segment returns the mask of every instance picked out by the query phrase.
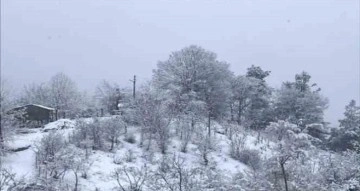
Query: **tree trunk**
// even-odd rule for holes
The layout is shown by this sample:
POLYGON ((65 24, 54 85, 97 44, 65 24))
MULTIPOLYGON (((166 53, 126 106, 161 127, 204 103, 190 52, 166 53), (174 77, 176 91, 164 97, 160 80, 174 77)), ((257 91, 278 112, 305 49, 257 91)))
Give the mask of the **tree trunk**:
POLYGON ((78 177, 77 172, 74 171, 75 179, 75 186, 74 191, 77 191, 78 189, 78 177))
POLYGON ((183 180, 181 169, 179 172, 179 191, 182 191, 182 178, 183 180))
POLYGON ((208 162, 207 154, 203 154, 204 164, 206 166, 207 166, 209 161, 208 162))
POLYGON ((110 151, 112 151, 114 146, 114 138, 111 139, 111 144, 110 151))
POLYGON ((231 121, 234 121, 234 110, 232 102, 230 105, 231 121))
POLYGON ((192 133, 195 127, 195 121, 192 117, 191 122, 191 131, 192 133))
POLYGON ((242 112, 242 103, 239 99, 238 113, 237 119, 238 125, 241 125, 242 121, 241 122, 242 112))
POLYGON ((285 191, 289 191, 288 188, 287 179, 285 170, 284 163, 280 162, 280 166, 281 166, 282 173, 284 180, 285 187, 285 191))
POLYGON ((210 138, 211 134, 211 115, 209 111, 208 120, 208 135, 210 138))
MULTIPOLYGON (((3 127, 2 123, 3 125, 2 120, 2 115, 0 112, 0 145, 1 149, 0 147, 1 150, 4 149, 4 142, 2 128, 3 128, 2 125, 3 127)), ((1 103, 0 105, 0 110, 1 108, 1 103)))
POLYGON ((152 134, 150 134, 147 147, 146 150, 147 152, 148 150, 149 152, 150 148, 152 141, 152 134))

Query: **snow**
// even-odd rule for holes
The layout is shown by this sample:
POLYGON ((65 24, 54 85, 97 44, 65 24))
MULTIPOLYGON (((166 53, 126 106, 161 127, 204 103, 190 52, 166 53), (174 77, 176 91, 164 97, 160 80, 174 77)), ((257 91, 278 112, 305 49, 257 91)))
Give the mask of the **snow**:
POLYGON ((56 109, 52 108, 46 106, 35 104, 29 104, 32 105, 42 108, 49 110, 54 110, 56 109))
POLYGON ((43 131, 56 130, 70 128, 74 128, 76 124, 76 121, 68 119, 62 119, 58 120, 54 122, 49 123, 44 126, 43 131))
POLYGON ((39 129, 35 129, 33 133, 25 134, 15 135, 13 139, 9 144, 11 148, 16 149, 14 148, 24 147, 30 145, 30 148, 26 150, 18 152, 13 153, 9 153, 6 157, 2 159, 2 166, 11 169, 15 174, 16 172, 17 177, 23 177, 27 178, 31 177, 34 171, 35 158, 35 154, 33 151, 31 146, 33 145, 35 141, 40 140, 43 135, 43 133, 41 133, 39 129))
POLYGON ((31 178, 35 168, 34 169, 35 160, 35 156, 34 152, 30 149, 27 149, 27 150, 15 153, 12 153, 8 155, 4 160, 3 158, 3 167, 9 168, 14 173, 16 173, 17 178, 23 177, 27 178, 31 178))
POLYGON ((24 105, 16 107, 17 108, 22 108, 23 107, 32 105, 38 107, 48 110, 52 110, 52 111, 56 109, 49 107, 37 104, 26 104, 28 105, 24 105))
MULTIPOLYGON (((87 179, 80 178, 79 183, 81 190, 93 190, 97 188, 111 191, 118 185, 113 176, 114 171, 118 168, 125 166, 132 166, 140 169, 145 163, 152 169, 157 169, 157 163, 147 161, 145 155, 148 153, 138 146, 140 136, 139 127, 128 127, 128 134, 133 134, 137 141, 133 144, 124 141, 125 135, 119 138, 120 142, 115 148, 113 152, 97 151, 93 151, 89 158, 90 167, 87 179), (131 162, 127 161, 127 155, 131 152, 134 158, 131 162)), ((214 166, 226 176, 232 176, 239 172, 245 172, 250 170, 248 166, 230 157, 230 149, 229 145, 230 141, 227 136, 220 133, 215 133, 214 135, 217 147, 215 151, 209 154, 210 165, 214 166)), ((21 147, 29 145, 33 146, 34 143, 39 140, 50 131, 57 131, 65 135, 71 133, 76 127, 76 120, 65 119, 61 119, 50 123, 44 126, 43 130, 37 129, 27 134, 19 134, 15 136, 11 145, 14 148, 21 147)), ((4 166, 12 169, 17 175, 17 177, 23 177, 26 179, 32 178, 35 171, 35 155, 31 146, 30 149, 7 155, 3 161, 4 166)), ((174 136, 168 146, 168 151, 169 155, 173 153, 185 159, 186 166, 190 168, 194 167, 198 167, 202 165, 202 160, 198 150, 198 146, 190 142, 188 146, 188 152, 184 153, 180 152, 181 141, 174 136)), ((273 143, 265 141, 257 141, 258 134, 254 132, 249 132, 246 137, 246 148, 258 150, 262 157, 267 158, 272 155, 271 146, 273 143)), ((159 160, 163 157, 159 150, 155 150, 153 161, 159 160)), ((214 122, 214 129, 218 132, 223 132, 223 127, 214 122)), ((68 173, 67 178, 71 183, 74 179, 72 173, 68 173)), ((90 118, 80 119, 90 124, 94 120, 90 118)), ((104 117, 99 120, 106 120, 112 117, 104 117)))

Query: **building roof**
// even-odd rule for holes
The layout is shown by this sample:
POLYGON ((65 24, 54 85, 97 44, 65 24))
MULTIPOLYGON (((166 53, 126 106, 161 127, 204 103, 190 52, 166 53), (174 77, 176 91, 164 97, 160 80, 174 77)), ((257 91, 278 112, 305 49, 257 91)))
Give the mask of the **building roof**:
POLYGON ((42 108, 48 110, 52 110, 52 111, 56 109, 49 107, 37 104, 28 104, 26 105, 20 106, 13 109, 15 109, 20 108, 28 106, 32 106, 30 105, 42 108))
POLYGON ((49 110, 56 110, 53 108, 41 105, 35 104, 29 104, 32 105, 43 108, 49 110))

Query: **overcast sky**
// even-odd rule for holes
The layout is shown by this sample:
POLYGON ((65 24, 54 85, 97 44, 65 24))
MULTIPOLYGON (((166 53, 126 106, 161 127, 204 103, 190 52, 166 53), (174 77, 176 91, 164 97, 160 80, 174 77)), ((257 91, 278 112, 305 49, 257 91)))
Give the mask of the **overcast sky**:
POLYGON ((150 79, 158 60, 165 60, 171 52, 193 44, 215 52, 220 60, 230 62, 232 71, 238 74, 244 74, 249 66, 256 65, 272 72, 267 81, 274 87, 279 87, 283 81, 293 80, 295 74, 304 70, 312 74, 312 82, 316 82, 322 89, 323 94, 329 98, 330 106, 326 113, 326 120, 335 124, 344 112, 344 106, 352 99, 360 100, 360 77, 359 0, 236 0, 224 0, 163 1, 103 0, 1 0, 1 78, 6 79, 15 87, 19 89, 25 84, 33 82, 44 82, 57 72, 63 72, 69 75, 82 89, 93 90, 101 78, 116 82, 123 86, 131 86, 129 79, 135 74, 139 77, 140 82, 150 79))

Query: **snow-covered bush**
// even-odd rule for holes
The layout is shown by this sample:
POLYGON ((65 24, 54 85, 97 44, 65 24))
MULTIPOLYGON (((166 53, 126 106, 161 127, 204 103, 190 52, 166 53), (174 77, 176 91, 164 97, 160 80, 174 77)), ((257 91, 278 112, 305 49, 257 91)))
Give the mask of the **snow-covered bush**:
POLYGON ((247 135, 243 133, 235 133, 237 134, 233 134, 230 139, 230 156, 233 158, 238 160, 241 154, 240 152, 245 149, 245 145, 247 137, 247 135))
POLYGON ((226 177, 226 173, 215 168, 210 168, 204 167, 206 168, 201 168, 199 169, 199 173, 201 174, 199 182, 200 187, 202 187, 198 190, 215 191, 228 191, 229 189, 230 177, 226 177))
POLYGON ((104 144, 104 137, 105 132, 101 122, 100 122, 98 118, 94 118, 90 121, 78 120, 76 126, 76 128, 70 138, 71 142, 75 144, 77 146, 81 148, 91 148, 95 150, 98 149, 103 149, 105 145, 104 144))
POLYGON ((116 169, 113 175, 121 191, 142 191, 142 189, 148 177, 148 168, 145 166, 141 167, 143 168, 129 167, 123 166, 123 167, 116 169))
POLYGON ((118 137, 122 134, 126 133, 127 124, 119 117, 115 117, 117 118, 106 119, 108 120, 101 121, 99 125, 103 128, 105 132, 104 133, 105 139, 110 142, 110 150, 113 150, 114 146, 114 144, 118 143, 118 137))
POLYGON ((257 169, 260 168, 261 162, 261 158, 259 152, 257 150, 245 149, 241 151, 240 151, 239 155, 237 159, 241 162, 249 166, 253 169, 257 169))
POLYGON ((48 134, 43 136, 41 140, 35 144, 36 163, 35 165, 37 169, 38 175, 38 183, 47 187, 50 185, 50 187, 59 186, 64 186, 65 182, 59 181, 63 179, 65 175, 71 172, 75 177, 75 185, 73 190, 78 190, 79 176, 85 177, 90 166, 86 158, 86 154, 84 150, 80 149, 74 145, 65 142, 65 138, 57 132, 51 132, 48 134))
POLYGON ((109 118, 104 119, 94 118, 90 121, 78 120, 76 125, 76 129, 70 137, 71 142, 77 146, 81 148, 85 148, 86 149, 91 148, 94 150, 104 150, 108 147, 109 150, 113 150, 114 146, 118 143, 118 139, 120 135, 124 134, 126 131, 126 124, 121 118, 115 117, 117 118, 109 118), (106 141, 110 143, 110 145, 107 144, 106 141))
POLYGON ((0 190, 12 190, 18 186, 24 183, 24 182, 21 178, 20 180, 16 178, 16 174, 10 169, 6 168, 3 168, 0 160, 0 190))
POLYGON ((210 153, 214 152, 217 148, 217 145, 218 143, 215 137, 216 136, 209 136, 206 134, 202 133, 198 134, 200 135, 197 142, 199 154, 201 158, 202 163, 206 166, 211 162, 209 157, 210 153))
POLYGON ((288 191, 291 187, 288 174, 292 172, 288 172, 287 166, 292 166, 288 164, 294 162, 292 161, 304 160, 305 157, 308 150, 312 148, 311 140, 311 136, 305 133, 301 132, 301 129, 297 126, 293 124, 283 121, 279 121, 276 123, 272 123, 266 128, 265 132, 269 139, 275 142, 273 150, 273 154, 268 163, 268 173, 271 177, 273 175, 272 181, 274 185, 280 189, 288 191))
POLYGON ((342 154, 331 154, 320 156, 318 175, 324 180, 323 184, 327 187, 328 190, 346 190, 351 188, 354 190, 360 190, 360 156, 358 153, 349 151, 342 154))
POLYGON ((18 128, 22 125, 21 120, 22 122, 23 118, 24 111, 22 110, 11 112, 11 113, 3 111, 3 108, 0 108, 0 118, 1 116, 0 125, 0 157, 6 154, 9 150, 9 148, 8 143, 11 142, 17 128, 18 128))
POLYGON ((162 161, 159 161, 159 168, 152 173, 152 178, 148 181, 147 185, 151 191, 196 191, 200 190, 201 186, 200 179, 202 171, 198 168, 194 167, 187 167, 185 164, 185 159, 181 157, 174 154, 173 157, 164 157, 162 161))
MULTIPOLYGON (((47 135, 43 136, 43 137, 40 141, 35 144, 36 162, 36 166, 39 168, 47 171, 48 169, 52 176, 57 177, 59 176, 56 167, 57 164, 60 151, 65 147, 65 142, 64 137, 59 133, 55 132, 51 132, 47 135), (45 169, 41 167, 46 166, 46 169, 45 169)), ((44 172, 46 177, 48 172, 44 172)), ((40 175, 41 174, 42 170, 39 170, 40 175)))

